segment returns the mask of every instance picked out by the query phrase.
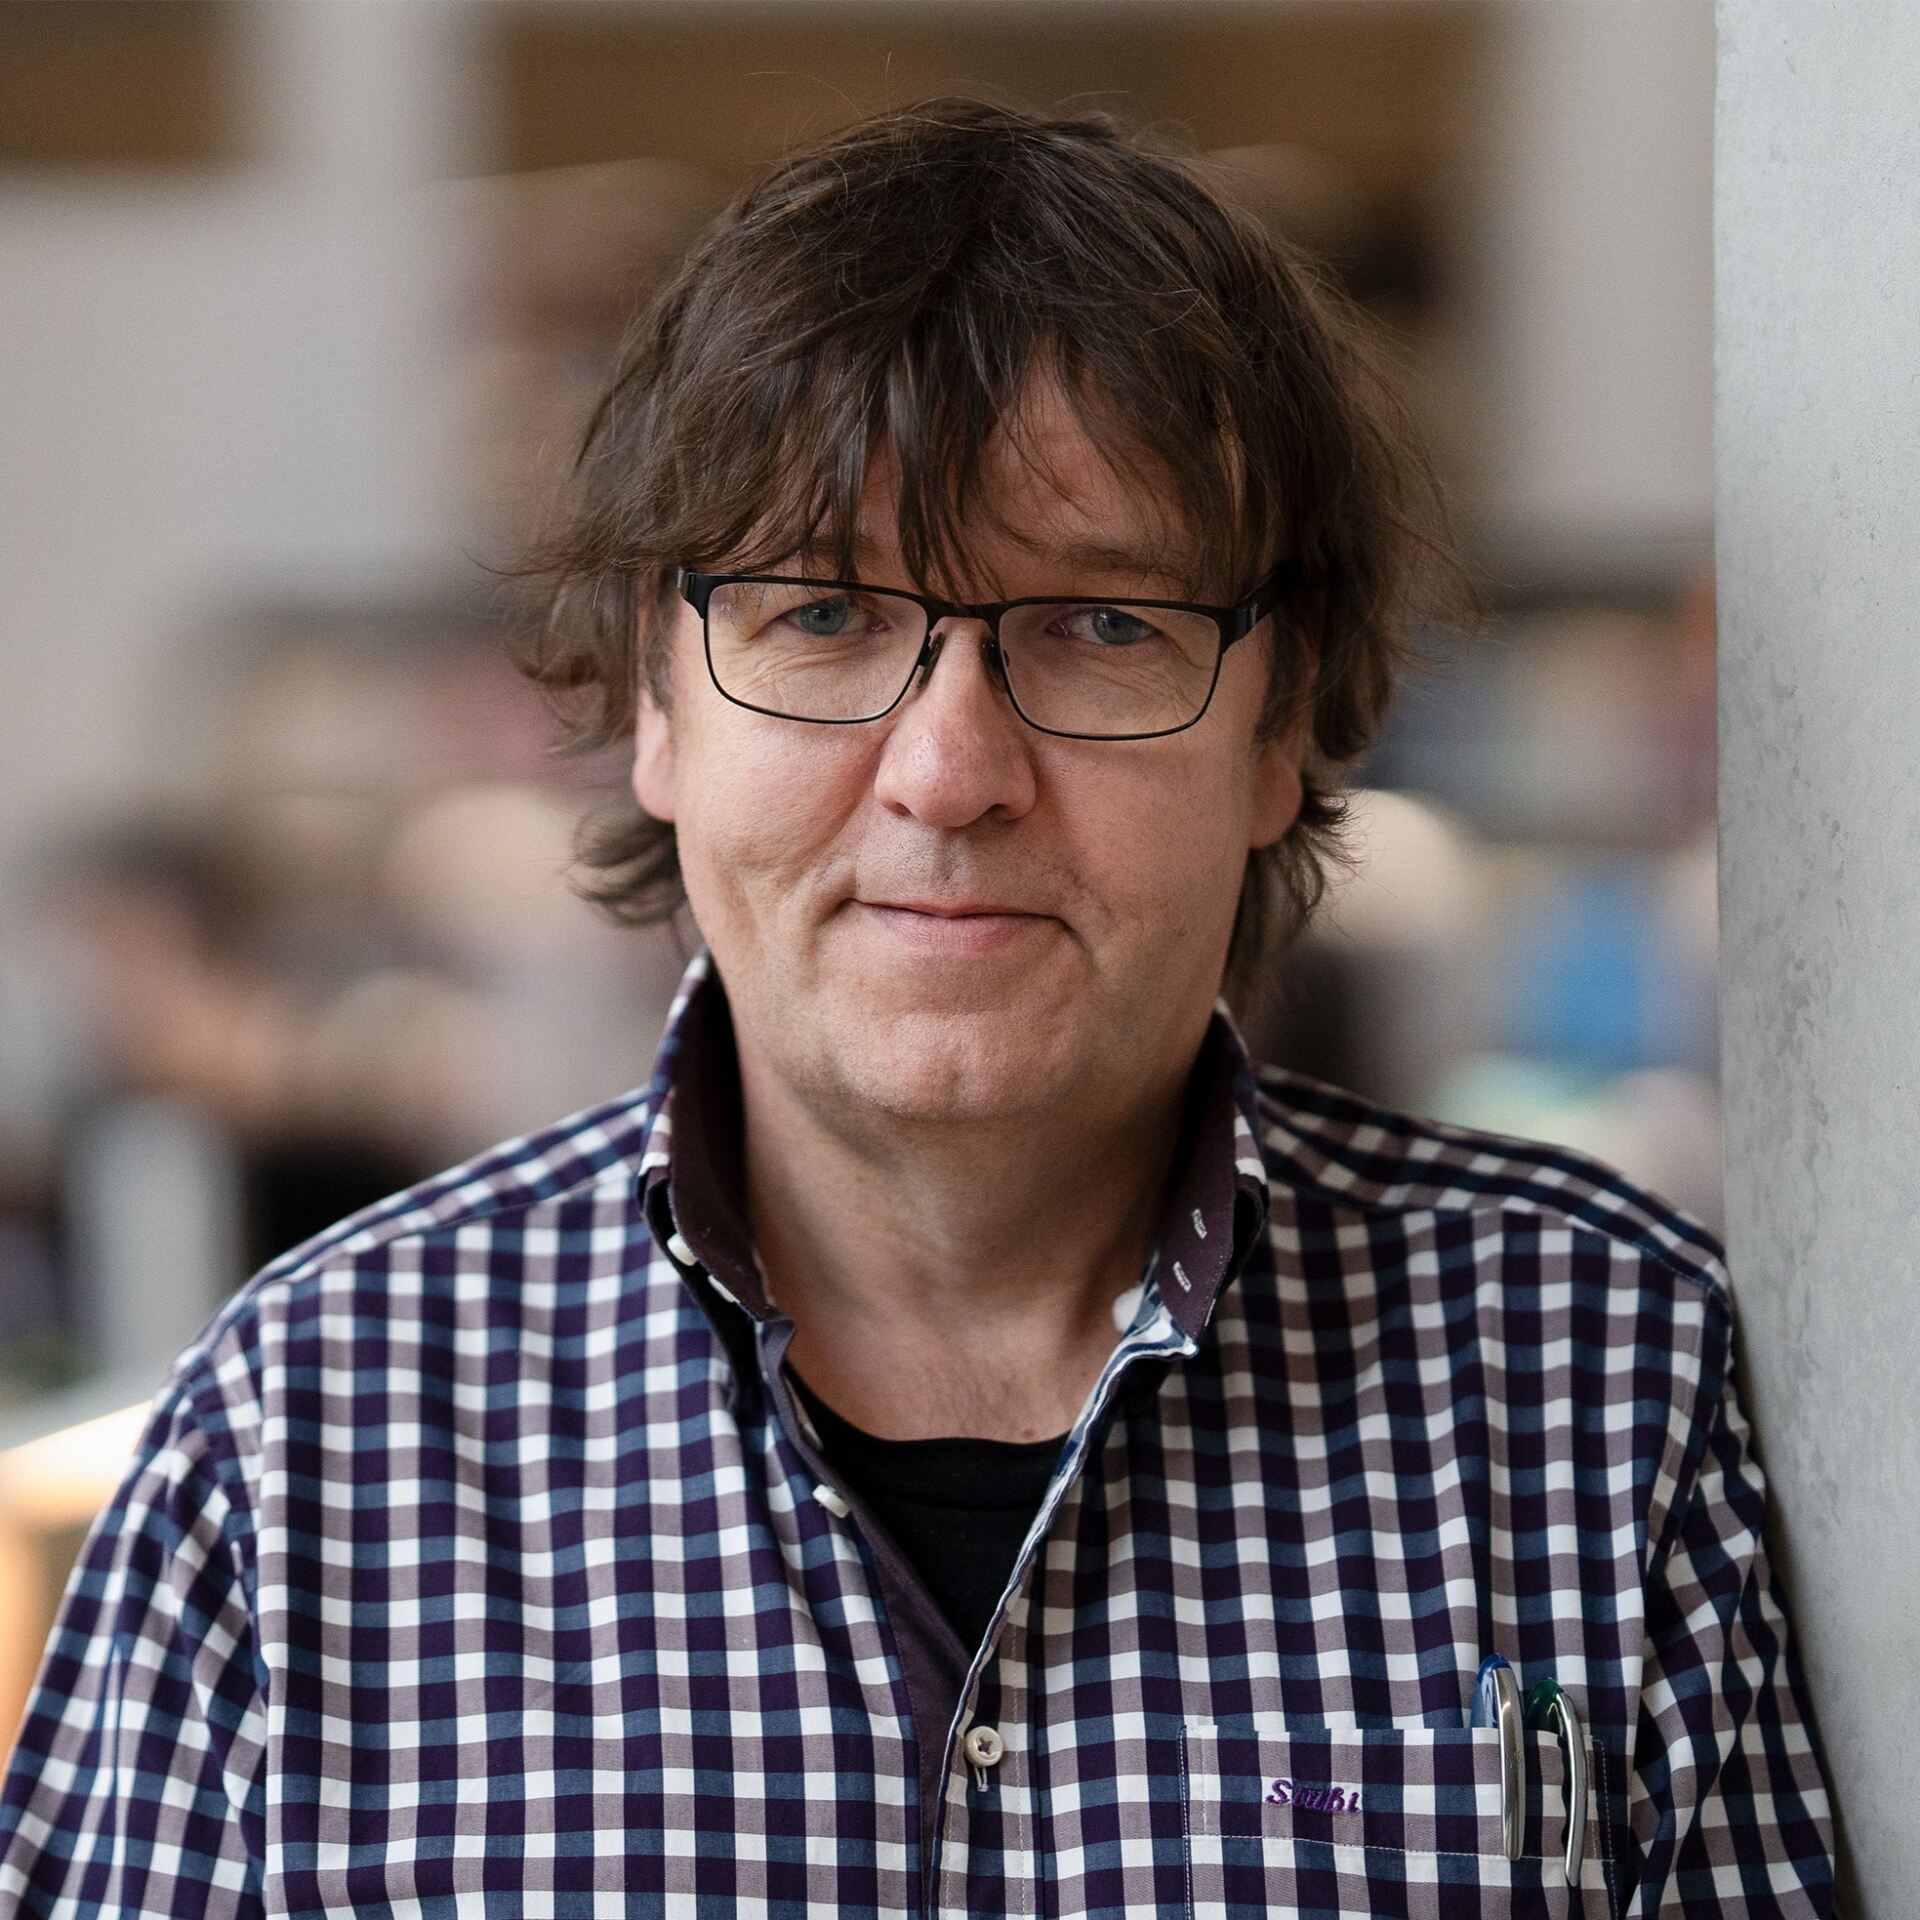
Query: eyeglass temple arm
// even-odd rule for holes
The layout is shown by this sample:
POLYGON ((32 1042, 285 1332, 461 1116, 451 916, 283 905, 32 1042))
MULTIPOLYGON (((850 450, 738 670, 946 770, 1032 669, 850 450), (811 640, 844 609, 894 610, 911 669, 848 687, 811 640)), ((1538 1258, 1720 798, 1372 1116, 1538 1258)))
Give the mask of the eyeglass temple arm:
POLYGON ((1229 646, 1250 632, 1279 605, 1297 578, 1298 571, 1295 561, 1282 561, 1275 566, 1236 610, 1236 616, 1226 642, 1229 646))

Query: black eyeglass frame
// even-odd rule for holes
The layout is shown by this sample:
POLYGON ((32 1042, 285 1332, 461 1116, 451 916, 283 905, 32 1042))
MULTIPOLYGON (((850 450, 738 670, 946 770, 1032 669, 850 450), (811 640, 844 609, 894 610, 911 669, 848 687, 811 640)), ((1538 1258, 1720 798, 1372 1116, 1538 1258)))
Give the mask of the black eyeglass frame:
POLYGON ((753 572, 708 572, 682 567, 675 569, 678 591, 701 617, 704 653, 711 682, 725 700, 748 711, 810 725, 846 726, 870 724, 891 714, 922 674, 930 671, 944 642, 935 636, 940 620, 957 617, 983 621, 990 630, 981 647, 989 668, 1023 724, 1052 737, 1122 742, 1162 738, 1190 729, 1205 716, 1217 688, 1220 666, 1227 649, 1255 629, 1280 603, 1299 575, 1295 562, 1281 560, 1237 603, 1227 606, 1175 600, 1052 594, 1027 596, 993 603, 959 603, 872 583, 753 572), (1047 727, 1033 720, 1022 707, 1008 675, 998 636, 1003 615, 1023 606, 1069 604, 1183 612, 1212 618, 1220 637, 1209 686, 1196 714, 1178 726, 1126 734, 1089 734, 1047 727), (813 587, 824 590, 886 595, 917 604, 927 616, 927 630, 911 668, 892 700, 878 712, 854 717, 820 718, 788 714, 740 699, 723 686, 714 666, 708 610, 713 593, 722 586, 744 582, 813 587))

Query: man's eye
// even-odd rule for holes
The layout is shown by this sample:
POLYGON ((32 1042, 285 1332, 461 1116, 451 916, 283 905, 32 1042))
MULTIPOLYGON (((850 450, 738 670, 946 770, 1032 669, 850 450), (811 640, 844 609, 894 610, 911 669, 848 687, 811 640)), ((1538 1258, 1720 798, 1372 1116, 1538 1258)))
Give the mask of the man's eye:
POLYGON ((1119 608, 1090 606, 1075 610, 1068 624, 1073 636, 1091 640, 1099 646, 1113 648, 1130 646, 1154 637, 1158 630, 1146 621, 1119 608))
POLYGON ((853 622, 854 610, 851 602, 844 596, 807 603, 788 612, 784 618, 802 632, 812 637, 834 637, 845 633, 853 622))

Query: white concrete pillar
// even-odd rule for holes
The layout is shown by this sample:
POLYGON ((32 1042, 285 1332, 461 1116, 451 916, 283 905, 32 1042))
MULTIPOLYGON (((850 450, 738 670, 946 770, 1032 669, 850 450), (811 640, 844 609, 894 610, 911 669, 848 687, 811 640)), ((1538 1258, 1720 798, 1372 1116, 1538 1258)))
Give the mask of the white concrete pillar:
POLYGON ((1920 1829, 1910 1810, 1920 1766, 1920 1113, 1920 112, 1920 9, 1907 0, 1720 0, 1716 185, 1716 396, 1721 748, 1722 947, 1729 1237, 1751 1408, 1855 1883, 1848 1913, 1909 1914, 1920 1882, 1920 1829))

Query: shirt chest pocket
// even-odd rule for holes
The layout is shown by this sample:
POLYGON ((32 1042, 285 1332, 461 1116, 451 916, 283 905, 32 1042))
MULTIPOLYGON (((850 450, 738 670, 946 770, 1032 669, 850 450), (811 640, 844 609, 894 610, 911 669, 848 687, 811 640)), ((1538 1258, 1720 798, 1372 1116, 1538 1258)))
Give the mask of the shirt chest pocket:
POLYGON ((1524 1734, 1525 1783, 1521 1856, 1510 1861, 1504 1850, 1499 1739, 1492 1729, 1337 1729, 1289 1727, 1258 1720, 1187 1722, 1182 1741, 1189 1912, 1199 1920, 1246 1920, 1278 1913, 1316 1920, 1395 1916, 1408 1920, 1610 1920, 1615 1910, 1603 1848, 1605 1831, 1589 1796, 1586 1844, 1576 1887, 1565 1876, 1564 1756, 1554 1734, 1524 1734))

